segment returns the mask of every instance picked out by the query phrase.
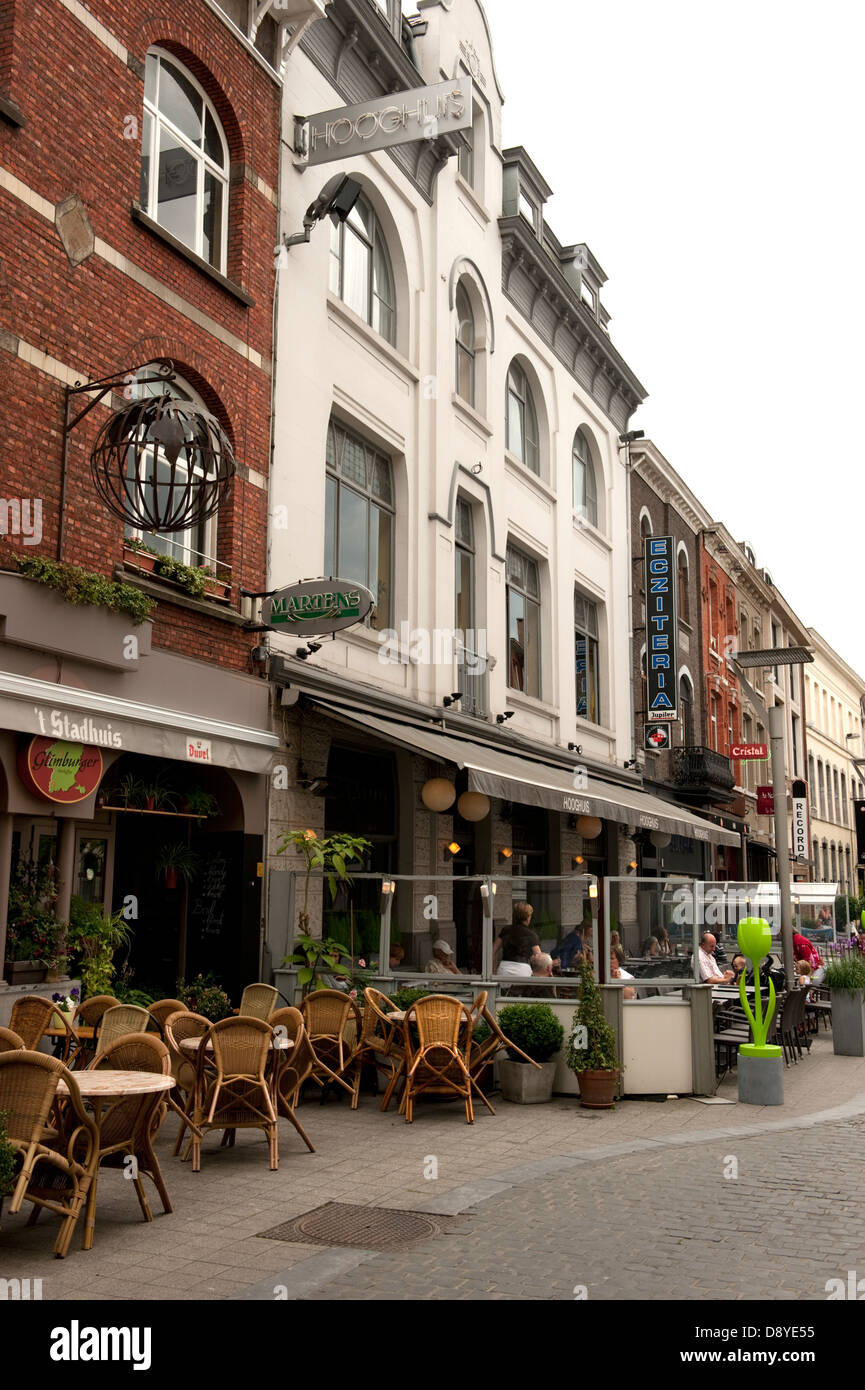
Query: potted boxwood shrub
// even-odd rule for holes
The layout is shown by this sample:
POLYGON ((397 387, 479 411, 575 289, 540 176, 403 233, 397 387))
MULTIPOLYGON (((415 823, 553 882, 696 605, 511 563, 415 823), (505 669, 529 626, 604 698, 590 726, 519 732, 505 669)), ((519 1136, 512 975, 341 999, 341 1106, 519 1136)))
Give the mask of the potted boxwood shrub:
POLYGON ((508 1048, 508 1059, 499 1062, 499 1077, 503 1096, 506 1100, 526 1104, 542 1103, 551 1100, 556 1063, 550 1059, 562 1048, 564 1029, 548 1003, 504 1005, 498 1013, 498 1021, 504 1034, 529 1057, 540 1064, 540 1070, 528 1064, 515 1052, 508 1048))
POLYGON ((575 1012, 567 1053, 567 1064, 577 1077, 580 1089, 581 1105, 587 1108, 613 1108, 615 1093, 620 1073, 614 1032, 604 1015, 601 995, 589 964, 585 962, 581 967, 581 994, 575 1012))
POLYGON ((865 960, 856 946, 841 944, 839 958, 830 962, 825 969, 822 985, 830 989, 832 1012, 833 1050, 836 1055, 865 1057, 865 960))

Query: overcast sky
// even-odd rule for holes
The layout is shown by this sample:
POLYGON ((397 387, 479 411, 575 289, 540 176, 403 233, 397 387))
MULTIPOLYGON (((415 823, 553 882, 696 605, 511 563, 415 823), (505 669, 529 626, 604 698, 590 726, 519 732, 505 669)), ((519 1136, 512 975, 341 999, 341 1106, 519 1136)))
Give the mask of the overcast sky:
POLYGON ((717 519, 748 544, 804 623, 815 628, 865 678, 865 630, 859 601, 865 536, 863 457, 863 321, 865 317, 865 221, 862 217, 865 6, 833 0, 807 5, 788 0, 729 0, 723 8, 678 0, 530 0, 486 0, 504 106, 504 145, 524 144, 555 192, 546 208, 549 225, 564 244, 586 241, 610 278, 601 297, 611 315, 611 338, 650 394, 631 426, 643 428, 717 519))

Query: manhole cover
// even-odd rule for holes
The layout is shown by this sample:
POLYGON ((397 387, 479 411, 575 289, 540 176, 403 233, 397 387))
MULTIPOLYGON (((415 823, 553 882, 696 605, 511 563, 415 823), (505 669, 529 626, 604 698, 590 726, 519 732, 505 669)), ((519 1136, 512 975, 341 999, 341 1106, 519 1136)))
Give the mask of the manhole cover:
POLYGON ((415 1212, 339 1203, 334 1202, 323 1205, 288 1222, 261 1233, 261 1237, 295 1243, 353 1247, 379 1251, 403 1249, 420 1241, 442 1234, 451 1229, 453 1221, 415 1212))

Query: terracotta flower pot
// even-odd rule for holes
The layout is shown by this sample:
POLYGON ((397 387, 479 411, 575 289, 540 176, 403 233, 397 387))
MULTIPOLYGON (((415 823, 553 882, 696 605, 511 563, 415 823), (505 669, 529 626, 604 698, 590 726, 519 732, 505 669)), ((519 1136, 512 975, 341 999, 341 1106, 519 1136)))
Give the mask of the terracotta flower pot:
POLYGON ((585 1070, 577 1073, 580 1090, 581 1105, 586 1108, 613 1108, 615 1101, 615 1094, 619 1077, 619 1071, 615 1069, 603 1070, 585 1070))
POLYGON ((170 868, 165 870, 165 880, 166 888, 171 891, 175 890, 177 888, 178 878, 178 869, 170 868))
POLYGON ((157 556, 149 553, 126 547, 123 553, 124 563, 131 565, 147 572, 153 572, 157 556))

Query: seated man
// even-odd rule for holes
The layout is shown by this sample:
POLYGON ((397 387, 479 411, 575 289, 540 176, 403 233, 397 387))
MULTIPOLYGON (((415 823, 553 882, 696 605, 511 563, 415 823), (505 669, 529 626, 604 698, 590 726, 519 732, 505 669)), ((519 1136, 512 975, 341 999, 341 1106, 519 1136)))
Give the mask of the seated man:
MULTIPOLYGON (((549 954, 538 952, 531 959, 531 972, 533 978, 553 978, 553 959, 549 954)), ((551 987, 530 984, 515 987, 514 992, 528 997, 537 997, 541 999, 548 999, 557 997, 557 990, 555 986, 551 987)))
POLYGON ((462 973, 453 960, 453 950, 444 939, 440 938, 433 943, 432 952, 432 957, 425 967, 426 973, 435 974, 458 974, 462 973))
POLYGON ((699 949, 699 967, 701 983, 724 984, 731 982, 733 976, 733 971, 728 969, 722 974, 713 954, 717 944, 716 939, 711 933, 707 932, 701 937, 699 949))
POLYGON ((580 927, 574 926, 561 943, 554 948, 554 960, 558 961, 560 969, 565 970, 574 968, 574 957, 583 952, 583 940, 580 927))

